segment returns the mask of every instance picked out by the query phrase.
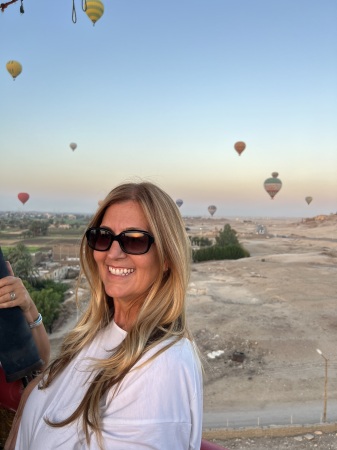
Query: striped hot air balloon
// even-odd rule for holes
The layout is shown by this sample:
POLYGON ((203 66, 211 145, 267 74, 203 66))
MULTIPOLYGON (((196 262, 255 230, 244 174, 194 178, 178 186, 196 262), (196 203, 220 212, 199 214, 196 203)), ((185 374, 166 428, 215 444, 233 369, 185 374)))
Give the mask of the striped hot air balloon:
POLYGON ((212 218, 215 212, 216 212, 217 208, 215 205, 211 205, 209 206, 208 207, 208 212, 211 214, 212 218))
POLYGON ((269 178, 265 180, 264 184, 264 188, 270 196, 272 200, 277 193, 278 193, 282 186, 282 182, 281 181, 278 177, 278 172, 273 172, 272 174, 272 178, 269 178))
POLYGON ((90 20, 92 21, 94 25, 102 16, 104 12, 104 4, 99 0, 88 0, 86 1, 87 7, 85 11, 90 20))

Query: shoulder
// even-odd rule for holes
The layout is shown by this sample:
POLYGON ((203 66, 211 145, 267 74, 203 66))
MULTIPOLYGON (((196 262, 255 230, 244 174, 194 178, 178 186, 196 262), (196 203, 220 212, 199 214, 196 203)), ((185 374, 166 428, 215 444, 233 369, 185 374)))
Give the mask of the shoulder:
POLYGON ((171 345, 169 340, 162 342, 154 347, 141 358, 139 365, 144 367, 149 376, 150 372, 155 377, 160 374, 160 378, 164 383, 166 382, 172 385, 172 383, 190 383, 193 385, 199 384, 201 379, 201 365, 194 344, 186 338, 184 338, 171 345))

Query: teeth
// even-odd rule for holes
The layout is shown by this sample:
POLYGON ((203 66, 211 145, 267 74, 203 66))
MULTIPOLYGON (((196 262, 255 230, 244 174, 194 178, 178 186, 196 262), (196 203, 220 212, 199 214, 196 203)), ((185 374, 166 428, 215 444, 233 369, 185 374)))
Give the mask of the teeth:
POLYGON ((108 267, 109 272, 114 275, 122 276, 126 276, 134 272, 134 269, 120 268, 118 268, 108 267))

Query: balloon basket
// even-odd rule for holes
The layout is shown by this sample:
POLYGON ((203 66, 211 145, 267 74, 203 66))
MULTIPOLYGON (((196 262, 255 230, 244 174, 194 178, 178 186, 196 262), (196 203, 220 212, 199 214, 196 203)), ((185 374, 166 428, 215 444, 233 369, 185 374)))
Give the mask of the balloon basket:
POLYGON ((10 431, 15 416, 15 412, 11 410, 0 407, 0 448, 3 448, 4 446, 10 431))

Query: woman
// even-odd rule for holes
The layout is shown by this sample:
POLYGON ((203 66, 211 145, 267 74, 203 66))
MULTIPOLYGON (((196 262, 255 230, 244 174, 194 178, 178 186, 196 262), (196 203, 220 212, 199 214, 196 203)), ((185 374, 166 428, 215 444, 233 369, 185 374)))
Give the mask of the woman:
POLYGON ((16 444, 16 450, 74 449, 163 450, 185 450, 200 449, 202 422, 202 382, 200 366, 196 350, 186 324, 185 300, 190 268, 190 245, 179 211, 172 199, 156 185, 145 182, 124 184, 113 189, 100 206, 81 242, 81 268, 91 288, 91 300, 87 310, 75 328, 65 339, 59 355, 46 371, 38 387, 33 390, 27 401, 23 414, 16 444))

